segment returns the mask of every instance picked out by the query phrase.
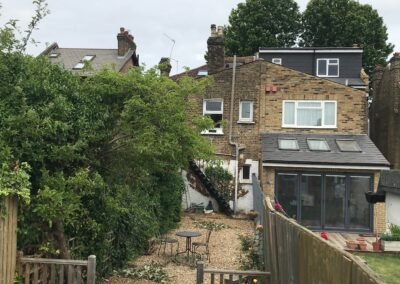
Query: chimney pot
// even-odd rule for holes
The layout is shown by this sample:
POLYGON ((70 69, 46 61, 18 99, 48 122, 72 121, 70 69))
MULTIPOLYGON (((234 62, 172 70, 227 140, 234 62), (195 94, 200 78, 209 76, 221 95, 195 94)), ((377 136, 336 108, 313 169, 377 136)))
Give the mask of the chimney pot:
POLYGON ((400 58, 400 52, 395 52, 393 56, 395 58, 400 58))
POLYGON ((124 27, 120 27, 120 33, 122 33, 126 30, 125 29, 124 27))
POLYGON ((160 74, 161 76, 165 76, 169 77, 170 72, 172 68, 171 64, 170 63, 170 59, 166 57, 162 57, 159 63, 160 74))
POLYGON ((358 48, 359 47, 357 43, 353 43, 352 47, 354 48, 358 48))
POLYGON ((216 25, 215 24, 211 24, 211 36, 215 36, 217 33, 216 29, 216 25))
POLYGON ((133 35, 129 34, 128 36, 130 40, 131 38, 132 42, 134 39, 133 35))

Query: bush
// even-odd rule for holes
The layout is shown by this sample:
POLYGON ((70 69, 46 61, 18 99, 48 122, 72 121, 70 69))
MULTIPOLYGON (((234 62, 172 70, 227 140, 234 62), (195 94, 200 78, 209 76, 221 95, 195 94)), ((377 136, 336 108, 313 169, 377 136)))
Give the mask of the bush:
POLYGON ((388 241, 400 241, 400 226, 394 224, 390 224, 389 228, 389 232, 382 235, 381 240, 388 241))

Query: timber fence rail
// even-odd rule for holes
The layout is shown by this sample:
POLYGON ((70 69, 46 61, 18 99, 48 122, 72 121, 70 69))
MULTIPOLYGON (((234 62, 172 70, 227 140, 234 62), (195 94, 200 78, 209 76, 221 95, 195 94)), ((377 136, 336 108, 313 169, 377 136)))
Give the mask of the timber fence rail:
POLYGON ((90 284, 95 284, 96 278, 96 256, 92 255, 86 260, 72 260, 56 259, 36 258, 32 258, 19 256, 18 261, 18 272, 20 276, 25 284, 81 284, 85 283, 90 284))
POLYGON ((268 196, 264 201, 267 211, 264 220, 264 245, 266 252, 266 270, 271 272, 271 283, 283 284, 298 283, 326 283, 357 284, 379 284, 384 283, 377 274, 355 256, 341 249, 334 246, 313 233, 293 220, 274 210, 268 196))
POLYGON ((16 263, 17 237, 16 230, 17 232, 17 221, 18 203, 17 198, 13 197, 8 197, 3 200, 0 200, 0 283, 14 283, 14 278, 16 263))
POLYGON ((209 276, 209 282, 206 283, 216 284, 217 283, 221 284, 248 283, 253 283, 252 279, 258 279, 258 283, 268 284, 270 279, 270 272, 254 271, 248 271, 228 270, 212 269, 208 269, 204 268, 204 262, 201 261, 197 262, 196 280, 196 284, 205 284, 206 275, 209 276))

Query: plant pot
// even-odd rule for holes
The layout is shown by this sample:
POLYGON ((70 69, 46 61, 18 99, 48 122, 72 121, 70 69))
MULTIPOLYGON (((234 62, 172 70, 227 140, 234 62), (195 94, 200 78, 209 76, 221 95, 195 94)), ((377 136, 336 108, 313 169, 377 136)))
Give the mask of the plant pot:
POLYGON ((358 249, 358 243, 354 241, 351 240, 349 241, 346 240, 346 245, 348 248, 349 249, 353 250, 358 249))
POLYGON ((391 241, 381 240, 382 248, 383 251, 390 251, 399 252, 400 250, 400 241, 391 241))
POLYGON ((372 242, 373 250, 374 251, 381 251, 381 248, 380 241, 374 241, 376 242, 372 242))
POLYGON ((359 243, 358 245, 361 251, 366 251, 367 249, 367 243, 359 243))
POLYGON ((356 239, 359 244, 366 244, 366 242, 365 238, 361 237, 359 237, 356 239))
POLYGON ((365 196, 368 203, 372 203, 374 204, 380 202, 385 202, 385 193, 383 192, 374 192, 370 191, 365 193, 365 196))

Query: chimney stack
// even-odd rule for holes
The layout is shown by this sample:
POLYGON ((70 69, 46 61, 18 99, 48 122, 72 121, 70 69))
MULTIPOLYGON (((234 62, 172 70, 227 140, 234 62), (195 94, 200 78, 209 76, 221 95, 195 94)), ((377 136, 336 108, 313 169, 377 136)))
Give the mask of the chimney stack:
POLYGON ((123 26, 122 28, 121 26, 120 31, 117 36, 118 44, 118 56, 125 56, 128 51, 131 50, 136 51, 136 45, 134 42, 134 38, 128 31, 127 32, 123 26))
POLYGON ((208 69, 208 74, 212 74, 224 69, 225 62, 224 39, 223 31, 223 27, 218 27, 218 31, 215 24, 211 24, 211 34, 207 41, 208 49, 207 59, 208 69))
POLYGON ((170 63, 170 59, 165 57, 162 57, 159 63, 160 74, 161 76, 165 76, 169 77, 170 72, 172 67, 170 63))

